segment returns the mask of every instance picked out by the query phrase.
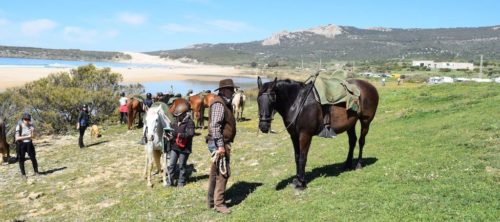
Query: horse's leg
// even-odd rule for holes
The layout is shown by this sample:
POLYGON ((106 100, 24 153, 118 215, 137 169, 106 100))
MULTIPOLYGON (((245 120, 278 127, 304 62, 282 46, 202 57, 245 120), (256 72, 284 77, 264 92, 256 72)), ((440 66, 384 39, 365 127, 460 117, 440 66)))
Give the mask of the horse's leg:
POLYGON ((298 179, 299 171, 299 164, 300 148, 299 141, 298 137, 291 136, 292 141, 294 150, 294 154, 296 166, 296 173, 295 177, 292 181, 292 184, 296 187, 297 187, 299 183, 298 179))
POLYGON ((363 148, 365 144, 365 138, 369 130, 369 124, 363 124, 362 122, 361 127, 361 133, 359 141, 359 150, 358 161, 356 167, 356 169, 362 169, 362 156, 363 148))
POLYGON ((147 185, 148 187, 152 187, 153 185, 151 181, 151 176, 153 164, 153 148, 151 145, 147 150, 147 163, 148 161, 147 168, 147 185))
POLYGON ((147 175, 148 161, 148 156, 147 149, 148 151, 147 145, 146 143, 145 148, 145 162, 144 175, 144 179, 147 179, 147 175))
POLYGON ((158 170, 154 173, 156 174, 160 173, 162 168, 161 167, 160 161, 161 155, 161 151, 159 150, 155 150, 153 151, 155 164, 156 166, 156 170, 158 170))
POLYGON ((355 125, 353 126, 347 130, 347 132, 349 140, 349 150, 346 161, 345 162, 343 166, 343 170, 348 170, 352 169, 353 154, 355 147, 357 139, 355 128, 355 125))
POLYGON ((298 163, 299 168, 298 169, 298 174, 297 178, 298 180, 298 184, 296 185, 296 189, 302 190, 306 188, 306 182, 307 184, 305 177, 305 168, 307 161, 308 150, 309 150, 312 139, 312 136, 306 133, 301 133, 299 139, 300 150, 299 154, 298 163))

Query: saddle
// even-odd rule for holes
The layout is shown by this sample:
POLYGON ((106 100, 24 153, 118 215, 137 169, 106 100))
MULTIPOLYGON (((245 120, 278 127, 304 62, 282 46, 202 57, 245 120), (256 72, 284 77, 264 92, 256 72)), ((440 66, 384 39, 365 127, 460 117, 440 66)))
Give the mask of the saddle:
POLYGON ((359 88, 355 85, 349 83, 345 80, 337 78, 326 76, 318 76, 314 83, 314 90, 313 90, 316 101, 322 105, 333 105, 341 103, 346 103, 346 110, 350 109, 359 113, 360 112, 359 101, 360 92, 359 88))

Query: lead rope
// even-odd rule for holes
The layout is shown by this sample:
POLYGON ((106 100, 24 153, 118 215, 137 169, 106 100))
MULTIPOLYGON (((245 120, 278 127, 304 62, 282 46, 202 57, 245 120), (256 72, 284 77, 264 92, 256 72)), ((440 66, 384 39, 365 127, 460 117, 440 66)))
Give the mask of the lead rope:
POLYGON ((314 84, 316 80, 319 75, 319 71, 318 70, 315 74, 308 78, 305 82, 310 81, 308 80, 312 78, 311 85, 309 89, 304 97, 301 102, 299 107, 299 111, 296 114, 292 121, 282 130, 278 132, 278 134, 283 132, 286 130, 295 123, 302 110, 303 106, 304 105, 306 101, 308 96, 311 92, 314 87, 314 84))

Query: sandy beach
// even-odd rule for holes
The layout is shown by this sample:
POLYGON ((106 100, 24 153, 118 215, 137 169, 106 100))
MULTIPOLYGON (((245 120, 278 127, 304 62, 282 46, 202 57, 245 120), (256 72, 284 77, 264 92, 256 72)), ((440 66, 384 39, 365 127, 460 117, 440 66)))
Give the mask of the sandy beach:
MULTIPOLYGON (((134 83, 153 82, 169 80, 185 80, 189 79, 208 80, 220 79, 220 76, 245 76, 242 71, 233 67, 218 66, 214 65, 192 64, 188 64, 173 60, 169 60, 141 53, 124 52, 132 56, 132 60, 119 61, 123 63, 140 64, 164 65, 169 67, 139 68, 112 68, 112 71, 122 74, 124 79, 123 83, 134 83)), ((52 73, 63 72, 69 72, 71 68, 48 68, 38 67, 34 68, 30 67, 0 67, 0 92, 11 87, 21 86, 26 83, 46 76, 52 73)))

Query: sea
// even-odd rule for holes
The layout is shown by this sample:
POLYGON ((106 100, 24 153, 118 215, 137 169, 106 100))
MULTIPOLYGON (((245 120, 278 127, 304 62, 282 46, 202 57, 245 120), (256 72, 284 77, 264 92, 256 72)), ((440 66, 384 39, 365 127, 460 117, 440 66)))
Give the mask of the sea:
MULTIPOLYGON (((91 63, 100 69, 106 67, 113 68, 170 68, 166 65, 144 64, 109 62, 100 62, 78 61, 62 60, 40 59, 16 58, 0 58, 0 68, 5 67, 21 68, 25 67, 38 68, 74 68, 91 63)), ((171 92, 184 94, 191 88, 195 93, 205 90, 215 90, 218 86, 219 80, 229 78, 228 76, 218 75, 215 73, 208 73, 205 75, 210 78, 198 78, 201 77, 206 77, 203 75, 192 75, 193 79, 179 80, 171 80, 156 82, 140 82, 144 86, 146 92, 156 93, 159 92, 171 92)), ((237 86, 243 89, 256 88, 257 86, 257 79, 248 77, 231 77, 237 86)), ((263 79, 265 82, 267 79, 263 79)))

